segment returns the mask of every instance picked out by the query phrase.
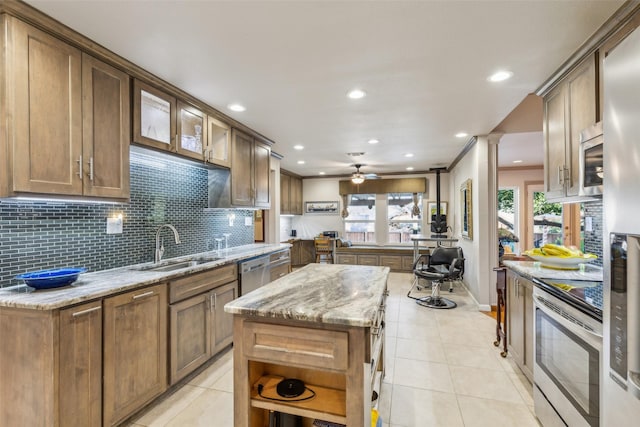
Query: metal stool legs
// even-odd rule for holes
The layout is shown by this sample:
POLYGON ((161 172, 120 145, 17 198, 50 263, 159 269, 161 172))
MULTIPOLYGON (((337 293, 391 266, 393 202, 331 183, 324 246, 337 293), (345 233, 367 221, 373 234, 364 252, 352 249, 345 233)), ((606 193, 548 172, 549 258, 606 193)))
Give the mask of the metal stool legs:
MULTIPOLYGON (((458 305, 456 303, 446 298, 444 298, 440 295, 441 281, 439 280, 434 280, 432 283, 432 292, 431 296, 424 297, 416 300, 416 303, 423 306, 431 308, 444 309, 449 309, 454 308, 458 305)), ((452 291, 452 283, 449 290, 452 291)))

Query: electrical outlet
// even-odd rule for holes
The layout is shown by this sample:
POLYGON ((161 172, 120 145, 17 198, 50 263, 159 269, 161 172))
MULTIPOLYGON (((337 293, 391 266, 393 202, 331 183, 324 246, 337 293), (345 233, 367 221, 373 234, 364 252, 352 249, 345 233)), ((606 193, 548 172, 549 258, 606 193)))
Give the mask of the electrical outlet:
POLYGON ((107 218, 107 222, 106 233, 109 234, 122 234, 123 230, 123 222, 122 218, 116 218, 107 218))
POLYGON ((253 222, 253 218, 249 217, 245 217, 245 226, 251 226, 253 222))

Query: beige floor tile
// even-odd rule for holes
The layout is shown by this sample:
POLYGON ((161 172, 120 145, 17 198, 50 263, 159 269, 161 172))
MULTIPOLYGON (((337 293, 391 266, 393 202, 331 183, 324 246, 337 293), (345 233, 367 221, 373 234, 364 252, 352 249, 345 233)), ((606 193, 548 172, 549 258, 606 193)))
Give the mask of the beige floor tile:
POLYGON ((188 406, 169 422, 165 425, 168 427, 209 427, 213 426, 220 427, 233 427, 233 394, 216 390, 207 389, 188 406))
POLYGON ((449 427, 464 426, 456 398, 455 394, 438 392, 409 387, 394 385, 392 395, 390 422, 394 425, 400 425, 408 427, 425 427, 436 426, 449 427))
POLYGON ((530 427, 539 427, 539 424, 527 406, 523 404, 518 404, 486 399, 463 396, 458 396, 458 401, 464 422, 465 427, 486 427, 507 426, 530 427))
POLYGON ((431 309, 421 306, 413 302, 409 304, 402 304, 398 319, 400 323, 412 322, 410 323, 422 324, 426 326, 437 325, 437 322, 435 314, 431 309))
POLYGON ((447 363, 447 361, 443 347, 439 340, 421 340, 398 338, 396 346, 396 357, 406 359, 420 360, 432 362, 447 363))
POLYGON ((488 335, 480 333, 478 331, 454 328, 450 327, 439 327, 440 339, 443 344, 450 344, 467 345, 481 347, 487 347, 488 345, 492 345, 492 341, 488 335))
POLYGON ((218 356, 217 360, 200 374, 188 383, 189 384, 206 388, 210 388, 226 373, 233 370, 233 360, 232 356, 233 354, 232 349, 227 349, 222 355, 218 356))
POLYGON ((205 388, 197 387, 187 384, 159 403, 155 405, 147 412, 139 418, 134 421, 135 425, 141 425, 151 427, 158 427, 166 425, 170 420, 182 412, 186 408, 206 390, 205 388))
POLYGON ((390 321, 387 319, 385 319, 385 332, 387 336, 395 337, 397 336, 398 326, 398 322, 396 321, 390 321))
POLYGON ((486 347, 480 347, 446 343, 443 344, 444 353, 446 357, 446 362, 450 365, 471 367, 489 369, 503 371, 503 367, 498 359, 499 356, 494 352, 492 348, 486 347))
POLYGON ((211 389, 233 393, 233 371, 234 370, 230 369, 219 378, 216 382, 212 384, 211 389))
POLYGON ((524 404, 522 398, 506 372, 502 371, 449 365, 451 376, 455 391, 459 395, 471 396, 524 404))
POLYGON ((389 423, 389 421, 391 410, 392 392, 393 388, 392 384, 383 382, 381 390, 380 400, 377 407, 380 417, 383 421, 383 423, 389 423))
POLYGON ((520 394, 525 404, 529 406, 534 406, 533 395, 533 385, 529 381, 524 374, 520 373, 508 373, 509 377, 520 394))
POLYGON ((411 322, 399 322, 396 336, 399 338, 423 340, 440 340, 440 335, 439 330, 436 324, 428 325, 411 322))
POLYGON ((442 363, 429 362, 406 359, 397 358, 394 369, 393 382, 394 386, 399 385, 437 391, 453 393, 454 389, 449 370, 447 365, 442 363))

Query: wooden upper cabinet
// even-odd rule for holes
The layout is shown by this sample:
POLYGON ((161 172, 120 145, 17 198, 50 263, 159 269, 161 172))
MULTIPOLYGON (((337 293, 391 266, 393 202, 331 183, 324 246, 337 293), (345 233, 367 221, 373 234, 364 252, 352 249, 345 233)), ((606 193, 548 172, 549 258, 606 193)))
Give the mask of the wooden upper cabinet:
POLYGON ((252 137, 236 129, 232 129, 232 136, 231 165, 231 204, 235 206, 245 206, 249 207, 253 206, 254 197, 253 184, 254 172, 253 174, 254 141, 252 137))
POLYGON ((207 120, 208 126, 208 134, 206 139, 205 154, 204 152, 205 162, 228 168, 231 166, 230 150, 231 142, 231 130, 230 126, 211 116, 208 116, 207 120))
POLYGON ((83 78, 82 82, 83 92, 83 131, 84 195, 126 199, 130 196, 129 161, 130 121, 130 87, 128 75, 86 54, 82 55, 83 78))
POLYGON ((256 140, 254 150, 254 185, 255 191, 254 206, 267 209, 270 208, 270 168, 271 148, 269 144, 256 140))
POLYGON ((80 51, 53 37, 14 18, 7 18, 11 43, 7 43, 7 76, 14 90, 7 93, 9 110, 13 104, 13 126, 9 127, 9 143, 13 157, 10 167, 9 179, 13 184, 11 190, 18 193, 46 193, 66 195, 82 195, 82 183, 82 56, 80 51))
POLYGON ((292 176, 284 174, 280 173, 280 214, 291 214, 291 204, 290 191, 292 176))
POLYGON ((125 199, 129 198, 129 150, 130 118, 129 79, 126 74, 27 24, 13 18, 6 18, 11 42, 7 44, 7 79, 14 90, 9 92, 9 116, 12 120, 8 135, 11 157, 6 178, 12 184, 0 188, 6 188, 6 195, 25 193, 78 196, 86 196, 125 199))
POLYGON ((303 215, 303 208, 302 185, 302 179, 297 177, 291 177, 290 186, 290 205, 291 213, 295 215, 303 215))
POLYGON ((545 152, 545 190, 547 199, 558 200, 577 197, 579 192, 579 166, 580 132, 584 129, 596 123, 598 119, 598 88, 596 72, 597 55, 593 54, 583 61, 560 82, 554 89, 544 96, 543 129, 545 152))
POLYGON ((198 160, 204 160, 203 151, 203 145, 207 139, 207 116, 200 110, 188 104, 178 101, 177 106, 178 110, 177 125, 177 130, 178 140, 176 144, 176 151, 180 154, 198 160))
POLYGON ((176 98, 167 94, 156 88, 136 79, 135 78, 134 83, 133 122, 133 142, 162 150, 176 152, 176 118, 177 102, 176 98))

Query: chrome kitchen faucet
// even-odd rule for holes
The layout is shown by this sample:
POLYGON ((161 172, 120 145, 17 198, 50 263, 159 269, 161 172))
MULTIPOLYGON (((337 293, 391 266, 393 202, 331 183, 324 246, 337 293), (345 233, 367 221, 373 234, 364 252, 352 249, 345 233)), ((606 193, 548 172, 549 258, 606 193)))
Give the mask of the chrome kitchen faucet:
POLYGON ((169 224, 165 224, 160 226, 157 230, 156 235, 155 260, 155 264, 156 263, 160 262, 165 251, 163 243, 160 238, 160 232, 162 228, 166 227, 172 230, 174 234, 175 241, 176 245, 181 243, 179 235, 177 229, 173 225, 169 224))

